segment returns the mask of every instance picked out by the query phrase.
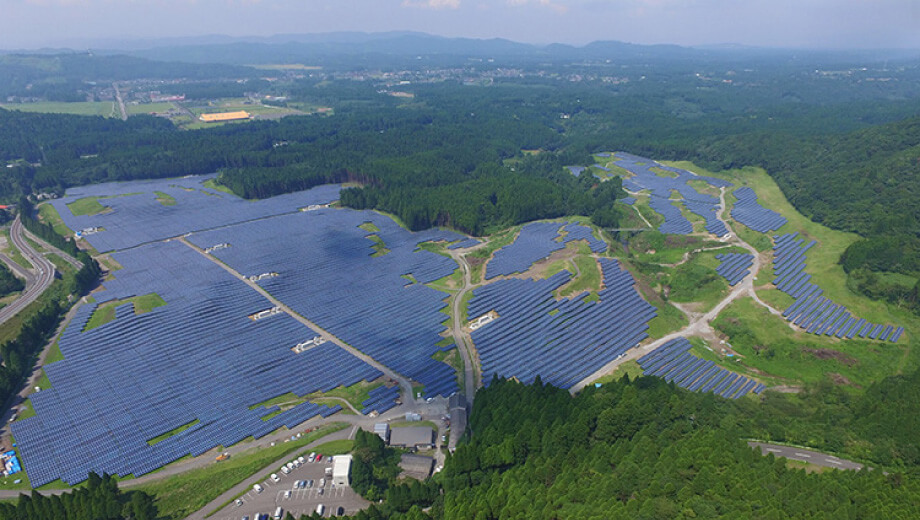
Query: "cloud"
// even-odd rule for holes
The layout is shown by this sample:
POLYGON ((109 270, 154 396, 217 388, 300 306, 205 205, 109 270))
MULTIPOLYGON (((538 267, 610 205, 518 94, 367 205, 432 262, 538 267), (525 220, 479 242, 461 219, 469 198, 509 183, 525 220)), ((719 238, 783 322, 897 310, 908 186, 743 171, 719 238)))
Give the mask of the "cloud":
POLYGON ((564 14, 568 12, 568 6, 561 3, 557 3, 550 0, 507 0, 508 4, 514 6, 537 5, 548 8, 559 14, 564 14))
POLYGON ((460 0, 403 0, 402 5, 404 7, 424 8, 431 9, 457 9, 460 5, 460 0))

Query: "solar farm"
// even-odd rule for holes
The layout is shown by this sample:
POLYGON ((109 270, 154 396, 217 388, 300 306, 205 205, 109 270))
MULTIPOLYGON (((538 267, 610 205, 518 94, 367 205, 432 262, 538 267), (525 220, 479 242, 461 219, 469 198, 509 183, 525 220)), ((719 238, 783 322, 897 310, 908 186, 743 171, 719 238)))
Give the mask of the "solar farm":
POLYGON ((649 202, 650 207, 665 218, 659 229, 662 233, 689 234, 693 232, 693 225, 682 213, 680 209, 671 198, 673 192, 677 192, 681 198, 680 202, 688 210, 704 219, 706 231, 718 237, 726 235, 728 231, 723 222, 717 218, 717 213, 721 207, 720 199, 698 191, 687 182, 696 180, 705 182, 716 188, 726 188, 732 186, 730 182, 717 178, 697 175, 682 169, 660 164, 650 159, 622 152, 617 152, 615 164, 635 175, 623 181, 623 188, 634 192, 649 190, 651 195, 649 202), (675 176, 665 176, 655 172, 651 168, 656 168, 675 176))
POLYGON ((896 327, 892 325, 875 324, 854 315, 844 306, 836 304, 824 296, 821 288, 810 282, 811 276, 805 272, 807 258, 805 253, 817 243, 813 240, 807 241, 796 233, 774 236, 774 276, 773 283, 776 288, 794 298, 795 302, 782 312, 785 318, 808 333, 850 339, 857 337, 875 340, 897 342, 904 331, 903 327, 896 327))
MULTIPOLYGON (((400 403, 401 385, 378 383, 388 369, 413 384, 423 397, 447 397, 459 391, 458 369, 438 359, 457 347, 452 336, 449 280, 461 272, 456 259, 490 242, 439 229, 411 233, 383 214, 331 207, 341 186, 332 185, 258 201, 246 201, 204 185, 214 176, 77 187, 52 203, 65 222, 99 252, 108 252, 120 266, 78 311, 58 341, 64 359, 43 367, 52 386, 30 396, 36 414, 11 425, 33 487, 60 480, 71 485, 83 481, 90 471, 139 477, 188 455, 195 456, 343 410, 306 398, 342 387, 374 382, 366 398, 353 406, 363 415, 384 414, 400 403), (149 295, 159 296, 166 305, 138 311, 132 300, 149 295), (102 305, 114 307, 114 320, 88 325, 102 305), (70 209, 80 200, 91 199, 95 213, 76 215, 70 209), (293 395, 294 402, 277 405, 279 396, 293 395), (447 246, 435 253, 432 242, 447 246)), ((470 298, 463 314, 485 385, 495 376, 530 383, 537 378, 559 387, 577 389, 601 368, 616 362, 649 337, 650 323, 660 312, 640 295, 636 280, 591 226, 571 221, 543 221, 524 224, 513 240, 484 259, 482 282, 467 286, 470 298)), ((827 299, 805 271, 806 253, 815 244, 792 234, 774 236, 774 285, 796 300, 782 315, 811 334, 898 342, 904 328, 870 323, 827 299)), ((703 217, 707 233, 726 238, 729 228, 718 218, 720 199, 698 191, 690 181, 702 181, 719 190, 734 186, 728 181, 699 175, 629 154, 600 154, 634 175, 622 181, 629 191, 649 191, 649 206, 664 217, 659 232, 690 235, 695 230, 681 209, 703 217)), ((661 343, 637 360, 644 374, 661 377, 681 387, 735 399, 765 390, 763 384, 693 355, 691 342, 682 337, 661 343)), ((753 189, 737 188, 731 218, 757 232, 772 232, 787 223, 785 217, 760 205, 753 189)), ((720 253, 713 269, 734 287, 750 276, 755 257, 746 253, 720 253)), ((586 168, 568 167, 577 176, 586 168)))
MULTIPOLYGON (((416 247, 430 240, 457 241, 465 237, 445 230, 410 234, 379 213, 324 209, 300 210, 336 199, 337 187, 325 187, 252 203, 204 188, 200 178, 87 187, 54 202, 70 227, 101 229, 85 238, 102 251, 118 248, 111 256, 122 266, 67 327, 59 342, 64 359, 44 367, 52 386, 30 396, 36 415, 11 425, 33 487, 60 479, 71 485, 83 481, 90 471, 140 476, 187 455, 196 455, 252 437, 259 438, 285 425, 290 428, 318 415, 327 416, 341 409, 305 401, 287 409, 259 404, 283 394, 308 395, 379 378, 383 373, 332 342, 313 341, 324 334, 273 308, 273 304, 219 264, 225 263, 327 331, 423 385, 425 396, 449 395, 457 390, 455 369, 430 357, 440 349, 445 296, 424 284, 451 274, 458 267, 451 259, 416 247), (66 204, 88 196, 95 196, 112 210, 89 216, 73 217, 66 204), (167 304, 138 315, 129 298, 156 293, 167 304), (97 307, 115 303, 114 320, 91 329, 85 328, 97 307), (374 242, 360 225, 371 222, 389 252, 374 257, 374 242), (178 203, 166 207, 156 200, 155 190, 172 194, 178 203), (161 239, 184 235, 189 242, 161 239)), ((379 387, 363 405, 365 413, 386 411, 395 405, 399 387, 379 387)))
POLYGON ((751 392, 758 394, 765 389, 764 385, 753 380, 717 366, 714 362, 702 359, 691 353, 692 344, 686 338, 677 338, 666 343, 654 351, 639 358, 638 362, 645 375, 662 377, 666 380, 691 391, 710 392, 725 398, 737 399, 751 392))
POLYGON ((484 383, 488 382, 493 374, 530 383, 538 374, 546 382, 566 389, 589 375, 600 366, 615 359, 647 337, 648 323, 656 314, 656 309, 641 298, 634 286, 635 281, 630 273, 621 268, 616 259, 599 259, 602 268, 605 288, 598 292, 598 301, 584 301, 587 294, 583 293, 572 299, 554 297, 554 291, 568 282, 572 276, 564 270, 544 280, 514 279, 501 280, 474 290, 468 309, 468 320, 494 310, 500 317, 476 330, 471 334, 480 356, 484 383))

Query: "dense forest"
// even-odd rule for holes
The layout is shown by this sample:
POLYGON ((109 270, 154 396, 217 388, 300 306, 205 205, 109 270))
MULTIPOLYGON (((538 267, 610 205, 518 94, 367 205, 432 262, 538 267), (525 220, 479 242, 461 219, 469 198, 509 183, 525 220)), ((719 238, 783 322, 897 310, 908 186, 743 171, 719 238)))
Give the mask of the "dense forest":
POLYGON ((125 494, 120 491, 116 480, 108 475, 101 476, 91 472, 85 485, 67 493, 46 496, 34 491, 29 495, 22 495, 14 502, 0 502, 0 519, 5 520, 155 520, 157 516, 152 497, 142 492, 135 491, 125 494))
MULTIPOLYGON (((471 436, 448 458, 443 471, 426 482, 389 488, 386 501, 354 515, 359 520, 451 518, 489 519, 510 518, 624 518, 633 519, 718 518, 912 518, 920 514, 920 482, 916 481, 917 454, 912 454, 910 471, 838 471, 811 473, 749 447, 744 439, 769 436, 763 429, 782 428, 787 424, 781 407, 793 405, 784 395, 769 395, 780 402, 759 404, 747 399, 738 402, 681 390, 656 378, 623 379, 597 388, 590 387, 573 398, 567 391, 535 383, 529 387, 513 381, 493 380, 489 387, 478 391, 470 421, 471 436)), ((906 378, 892 378, 870 389, 865 399, 853 403, 854 426, 866 443, 878 437, 908 447, 917 426, 897 415, 917 416, 917 374, 906 378), (866 409, 881 400, 882 408, 866 409), (885 431, 894 425, 898 432, 885 431)), ((829 426, 836 410, 827 416, 806 419, 814 425, 829 426)))

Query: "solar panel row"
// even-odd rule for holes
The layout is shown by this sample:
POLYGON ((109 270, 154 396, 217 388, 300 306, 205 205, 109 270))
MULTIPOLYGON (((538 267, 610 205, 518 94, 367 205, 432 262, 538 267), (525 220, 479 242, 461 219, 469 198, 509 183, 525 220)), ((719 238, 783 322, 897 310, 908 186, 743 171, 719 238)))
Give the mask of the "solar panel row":
POLYGON ((740 282, 751 273, 748 271, 753 264, 753 255, 740 253, 731 253, 727 254, 717 254, 716 259, 720 260, 720 264, 716 269, 717 273, 727 279, 730 285, 733 286, 740 282))
POLYGON ((697 175, 685 170, 660 164, 652 160, 618 151, 616 164, 634 174, 633 178, 623 179, 623 186, 630 191, 639 191, 647 189, 651 191, 650 206, 664 217, 665 221, 658 229, 663 233, 686 234, 692 233, 693 229, 692 225, 682 214, 675 201, 670 200, 674 191, 678 193, 685 208, 705 219, 707 231, 717 236, 724 236, 728 232, 723 222, 716 217, 721 205, 719 198, 699 192, 688 183, 695 180, 703 181, 715 187, 729 187, 732 183, 716 178, 697 175), (667 175, 661 175, 652 168, 667 172, 667 175))
POLYGON ((311 205, 327 203, 339 199, 340 185, 323 185, 304 192, 288 194, 257 201, 247 201, 232 195, 205 188, 202 183, 215 175, 209 175, 183 178, 93 185, 69 189, 64 197, 51 201, 69 229, 77 231, 89 228, 100 228, 98 232, 87 234, 85 238, 100 252, 124 249, 151 242, 181 235, 189 231, 209 229, 285 213, 290 213, 311 205), (109 209, 102 213, 86 216, 74 216, 66 204, 87 197, 100 197, 98 201, 109 209), (158 201, 156 192, 164 193, 175 200, 175 205, 165 205, 158 201))
POLYGON ((475 289, 468 307, 468 318, 474 318, 495 310, 498 318, 470 333, 480 357, 484 381, 489 381, 493 374, 529 382, 539 374, 544 381, 566 389, 591 374, 600 366, 615 359, 647 337, 648 322, 656 315, 656 309, 641 298, 634 286, 634 280, 628 271, 622 270, 615 259, 600 259, 605 288, 598 292, 599 301, 586 301, 586 292, 572 299, 555 299, 553 292, 571 279, 571 275, 564 271, 544 280, 506 279, 475 289))
POLYGON ((592 251, 598 253, 606 250, 607 244, 593 236, 592 228, 574 223, 563 224, 556 222, 537 222, 524 225, 514 242, 495 251, 486 268, 486 279, 510 275, 527 271, 533 263, 547 257, 553 252, 564 248, 566 244, 574 240, 587 240, 592 251))
POLYGON ((753 189, 747 187, 743 187, 735 190, 734 194, 738 200, 733 207, 731 212, 732 218, 755 231, 766 233, 773 231, 781 227, 787 222, 786 218, 774 211, 765 208, 760 205, 756 194, 753 189))
POLYGON ((692 391, 711 392, 726 398, 737 399, 750 392, 759 393, 766 387, 756 381, 719 367, 714 362, 701 359, 689 352, 692 346, 686 338, 677 338, 666 343, 653 351, 639 358, 638 362, 645 375, 662 377, 667 381, 692 391))
POLYGON ((318 414, 334 413, 335 409, 307 402, 268 418, 266 414, 280 410, 250 407, 287 392, 301 395, 378 378, 382 373, 329 342, 298 355, 291 351, 292 345, 318 334, 283 313, 255 321, 247 317, 268 307, 268 301, 179 241, 151 244, 113 255, 123 267, 99 295, 99 304, 82 306, 58 342, 64 359, 44 366, 52 386, 30 396, 36 415, 12 425, 30 481, 35 487, 59 479, 73 485, 85 479, 89 471, 142 475, 186 455, 198 455, 217 446, 229 446, 249 436, 261 437, 282 426, 294 426, 318 414), (159 294, 167 305, 136 315, 131 303, 117 305, 114 320, 89 330, 84 330, 95 308, 104 300, 120 300, 149 293, 159 294), (197 420, 191 428, 150 446, 148 441, 197 420))
POLYGON ((886 326, 871 323, 853 315, 844 307, 823 296, 823 291, 816 285, 810 282, 812 276, 805 272, 807 251, 817 243, 813 240, 806 242, 795 233, 774 236, 774 285, 780 290, 793 297, 796 301, 783 312, 783 316, 789 321, 811 333, 849 339, 856 337, 891 341, 896 343, 904 331, 903 327, 886 326))

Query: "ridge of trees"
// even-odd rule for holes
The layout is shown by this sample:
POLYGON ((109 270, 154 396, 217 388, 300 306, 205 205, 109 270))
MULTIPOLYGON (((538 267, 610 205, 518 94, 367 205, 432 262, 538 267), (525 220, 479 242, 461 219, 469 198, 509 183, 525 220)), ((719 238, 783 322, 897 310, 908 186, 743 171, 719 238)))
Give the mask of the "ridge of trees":
POLYGON ((119 490, 117 482, 112 476, 105 474, 101 477, 95 473, 90 473, 86 485, 63 494, 45 496, 34 490, 30 495, 21 494, 14 503, 0 502, 0 520, 155 520, 157 516, 152 497, 141 491, 135 491, 125 494, 119 490))

